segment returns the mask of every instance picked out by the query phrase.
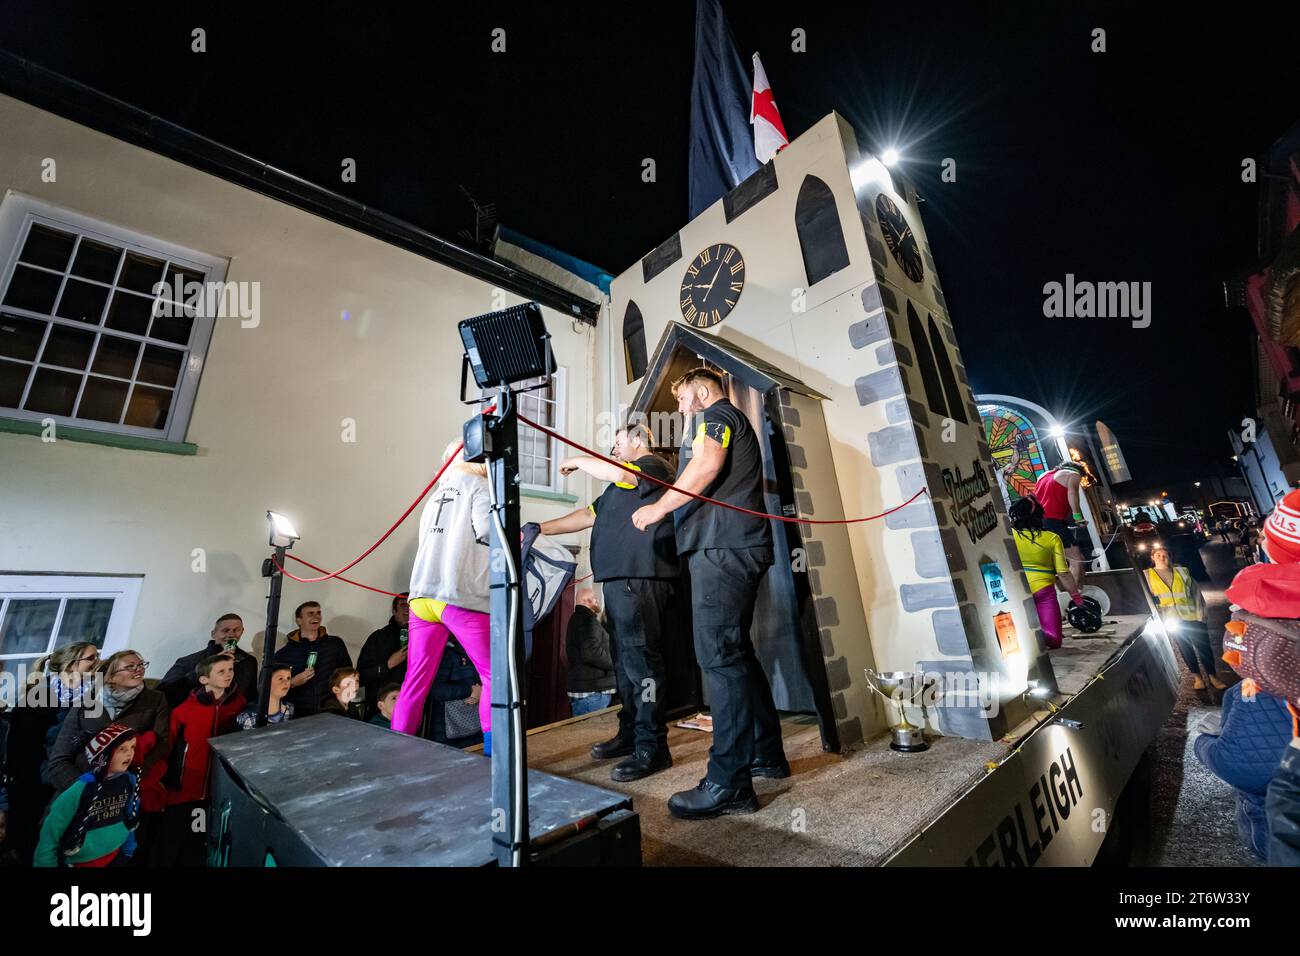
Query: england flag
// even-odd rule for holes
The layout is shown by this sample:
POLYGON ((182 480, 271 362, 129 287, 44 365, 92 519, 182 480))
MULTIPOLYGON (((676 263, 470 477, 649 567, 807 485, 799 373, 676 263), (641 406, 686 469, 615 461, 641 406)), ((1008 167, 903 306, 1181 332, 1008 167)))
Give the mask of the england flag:
POLYGON ((760 163, 765 163, 772 159, 789 141, 778 111, 758 53, 753 54, 754 81, 750 121, 753 127, 755 155, 760 163))

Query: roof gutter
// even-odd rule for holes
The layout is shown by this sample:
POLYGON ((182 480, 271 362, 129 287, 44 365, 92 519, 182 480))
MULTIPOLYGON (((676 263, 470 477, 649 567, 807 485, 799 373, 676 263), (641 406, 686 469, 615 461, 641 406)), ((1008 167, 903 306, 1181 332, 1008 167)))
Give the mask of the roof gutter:
POLYGON ((316 185, 9 52, 0 49, 0 92, 92 129, 404 249, 594 325, 601 305, 582 298, 552 283, 455 244, 403 220, 316 185))

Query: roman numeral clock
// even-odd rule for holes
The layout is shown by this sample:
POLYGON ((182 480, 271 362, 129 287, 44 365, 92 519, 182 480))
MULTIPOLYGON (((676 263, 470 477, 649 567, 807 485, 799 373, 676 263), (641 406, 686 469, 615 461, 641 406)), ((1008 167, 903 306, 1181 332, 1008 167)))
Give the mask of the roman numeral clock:
POLYGON ((919 283, 924 274, 921 250, 916 236, 903 213, 889 196, 882 192, 877 197, 875 204, 876 215, 884 239, 891 253, 907 277, 914 283, 919 283))
POLYGON ((685 321, 696 328, 709 328, 720 323, 735 309, 743 289, 745 280, 745 263, 738 249, 731 245, 722 243, 707 247, 696 256, 685 272, 681 286, 680 308, 685 321))

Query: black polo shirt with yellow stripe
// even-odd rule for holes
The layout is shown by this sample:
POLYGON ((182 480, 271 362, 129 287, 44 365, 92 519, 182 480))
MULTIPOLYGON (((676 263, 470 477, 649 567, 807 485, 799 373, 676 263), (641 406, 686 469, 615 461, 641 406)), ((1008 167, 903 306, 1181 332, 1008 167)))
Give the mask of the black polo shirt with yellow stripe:
MULTIPOLYGON (((694 432, 681 451, 679 477, 706 437, 715 440, 727 452, 721 470, 702 494, 752 511, 765 512, 763 496, 763 465, 759 440, 745 415, 728 400, 722 399, 696 415, 694 432)), ((700 549, 740 549, 773 546, 769 520, 694 499, 675 511, 677 551, 681 556, 700 549)))
MULTIPOLYGON (((589 507, 595 516, 591 542, 591 561, 595 581, 631 578, 675 578, 680 573, 672 523, 665 519, 643 532, 636 529, 631 520, 632 515, 638 508, 656 501, 665 493, 664 486, 642 478, 635 483, 612 483, 589 507)), ((666 461, 655 454, 648 454, 626 465, 631 468, 670 483, 673 476, 666 461)))

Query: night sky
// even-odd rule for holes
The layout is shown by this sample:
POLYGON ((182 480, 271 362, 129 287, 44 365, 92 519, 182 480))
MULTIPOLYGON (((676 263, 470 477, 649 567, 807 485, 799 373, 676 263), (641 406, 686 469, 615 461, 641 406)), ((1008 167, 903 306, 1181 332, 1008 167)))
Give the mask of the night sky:
MULTIPOLYGON (((1300 6, 1239 5, 1203 18, 1190 7, 1124 4, 755 3, 723 0, 744 61, 759 50, 788 132, 795 137, 834 108, 850 122, 867 148, 897 144, 925 200, 923 214, 973 388, 1023 395, 1072 422, 1102 418, 1117 432, 1138 485, 1200 477, 1231 468, 1225 430, 1251 411, 1250 325, 1245 313, 1224 311, 1221 281, 1254 270, 1258 186, 1240 182, 1241 159, 1261 155, 1300 115, 1294 55, 1300 6), (1043 285, 1068 273, 1094 281, 1152 281, 1153 325, 1135 330, 1123 319, 1043 319, 1043 285), (1106 28, 1108 52, 1090 53, 1092 28, 1106 28), (798 26, 807 32, 807 53, 790 52, 790 34, 798 26), (957 160, 957 183, 940 182, 940 160, 957 160)), ((683 225, 687 211, 687 145, 694 24, 694 2, 615 3, 420 5, 316 4, 94 4, 48 1, 0 6, 0 46, 281 168, 453 238, 473 220, 458 184, 497 207, 500 222, 618 273, 683 225), (358 183, 340 183, 341 158, 358 159, 358 183), (206 28, 208 53, 191 53, 190 30, 206 28), (507 30, 507 53, 489 51, 494 27, 507 30), (644 157, 657 159, 658 182, 640 181, 644 157)))

